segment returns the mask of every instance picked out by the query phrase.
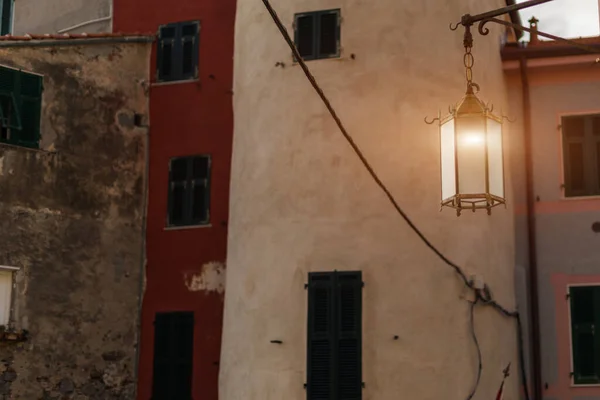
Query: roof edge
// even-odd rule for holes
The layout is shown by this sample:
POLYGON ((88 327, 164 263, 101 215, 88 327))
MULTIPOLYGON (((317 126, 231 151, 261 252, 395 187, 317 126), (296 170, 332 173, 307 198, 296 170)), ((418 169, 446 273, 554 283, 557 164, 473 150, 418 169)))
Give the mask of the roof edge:
POLYGON ((33 37, 25 39, 13 39, 10 37, 4 37, 0 38, 0 48, 13 47, 41 47, 64 46, 93 45, 104 44, 127 43, 151 43, 155 41, 155 36, 136 35, 130 36, 113 36, 91 37, 74 37, 56 38, 52 37, 42 38, 33 37))

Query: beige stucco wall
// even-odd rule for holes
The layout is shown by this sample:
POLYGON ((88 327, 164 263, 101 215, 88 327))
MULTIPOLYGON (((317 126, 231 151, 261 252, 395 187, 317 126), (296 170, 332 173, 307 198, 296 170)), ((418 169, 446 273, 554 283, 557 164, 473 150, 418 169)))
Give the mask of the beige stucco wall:
MULTIPOLYGON (((56 33, 61 30, 89 21, 110 16, 112 11, 112 0, 54 0, 50 1, 28 0, 19 0, 15 2, 13 29, 13 33, 17 35, 28 33, 40 34, 45 33, 56 33)), ((111 20, 93 23, 70 31, 68 33, 80 33, 85 32, 89 33, 106 32, 112 32, 112 24, 111 20)))
MULTIPOLYGON (((300 69, 292 63, 290 52, 260 1, 240 1, 237 10, 234 93, 235 126, 224 328, 219 397, 224 400, 296 400, 305 399, 307 294, 304 287, 309 271, 363 270, 363 375, 365 400, 465 398, 474 383, 477 367, 476 351, 469 330, 469 305, 461 296, 466 292, 456 275, 425 246, 395 212, 348 146, 300 69), (274 339, 283 340, 283 345, 269 343, 274 339), (276 62, 285 62, 285 68, 275 67, 276 62)), ((469 273, 483 276, 499 302, 511 309, 515 306, 514 284, 513 213, 509 195, 508 209, 495 209, 493 215, 466 213, 458 219, 451 209, 440 213, 439 140, 436 127, 424 124, 423 119, 459 100, 465 90, 461 32, 450 32, 447 24, 458 21, 462 14, 479 12, 504 5, 503 1, 421 1, 417 2, 340 0, 273 0, 274 6, 290 31, 295 12, 342 7, 342 59, 308 63, 353 137, 408 214, 431 241, 469 273)), ((476 308, 476 327, 483 354, 483 375, 476 399, 493 399, 500 383, 502 369, 511 361, 514 369, 504 398, 516 399, 518 384, 515 322, 486 307, 476 308)), ((499 50, 501 30, 492 26, 493 32, 485 38, 475 34, 475 80, 483 87, 482 99, 494 101, 497 110, 506 102, 499 50)))

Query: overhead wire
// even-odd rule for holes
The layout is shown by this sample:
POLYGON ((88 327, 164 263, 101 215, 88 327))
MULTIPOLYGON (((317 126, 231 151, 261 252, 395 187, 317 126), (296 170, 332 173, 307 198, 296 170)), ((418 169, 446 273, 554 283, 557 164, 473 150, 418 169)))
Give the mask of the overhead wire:
POLYGON ((474 329, 474 318, 473 309, 477 300, 482 300, 483 304, 490 306, 506 317, 516 318, 518 327, 519 353, 522 379, 526 400, 529 400, 529 392, 527 382, 527 376, 524 365, 524 351, 521 320, 518 311, 510 311, 495 301, 486 285, 487 293, 485 297, 481 296, 479 291, 474 287, 474 283, 469 280, 461 267, 452 261, 433 245, 403 210, 390 191, 377 174, 343 124, 340 118, 307 66, 284 25, 268 0, 262 0, 263 3, 292 52, 295 58, 312 86, 321 99, 342 134, 374 181, 384 193, 394 208, 426 246, 433 252, 446 264, 454 270, 466 286, 475 292, 476 298, 471 307, 471 318, 472 334, 478 350, 479 358, 479 368, 475 385, 467 400, 473 397, 478 388, 482 366, 481 353, 474 329))

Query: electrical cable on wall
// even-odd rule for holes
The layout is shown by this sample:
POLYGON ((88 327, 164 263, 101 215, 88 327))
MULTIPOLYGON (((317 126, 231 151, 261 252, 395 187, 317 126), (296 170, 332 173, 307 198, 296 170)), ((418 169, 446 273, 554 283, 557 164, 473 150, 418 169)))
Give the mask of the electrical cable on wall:
POLYGON ((474 396, 478 387, 482 369, 482 357, 474 326, 474 308, 476 303, 480 301, 484 305, 490 306, 506 317, 515 318, 517 322, 519 359, 520 363, 521 377, 523 383, 526 400, 530 400, 524 361, 524 350, 522 326, 519 311, 509 311, 494 300, 488 286, 481 290, 475 288, 473 283, 467 277, 462 268, 449 259, 428 240, 402 209, 388 188, 381 180, 360 149, 348 132, 328 99, 307 66, 282 22, 268 0, 262 0, 266 8, 292 52, 307 78, 323 102, 344 137, 348 142, 372 178, 384 193, 394 208, 422 241, 431 250, 446 264, 456 272, 466 286, 474 292, 475 298, 471 305, 471 332, 478 351, 478 360, 479 364, 476 382, 473 389, 467 398, 469 400, 474 396))

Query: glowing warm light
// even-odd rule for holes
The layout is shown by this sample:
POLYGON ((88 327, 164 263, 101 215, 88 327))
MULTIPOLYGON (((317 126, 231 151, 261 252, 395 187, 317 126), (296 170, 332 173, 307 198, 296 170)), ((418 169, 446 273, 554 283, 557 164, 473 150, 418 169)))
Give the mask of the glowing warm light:
POLYGON ((461 140, 462 144, 472 146, 484 144, 484 135, 480 133, 465 133, 464 135, 463 133, 461 140))

